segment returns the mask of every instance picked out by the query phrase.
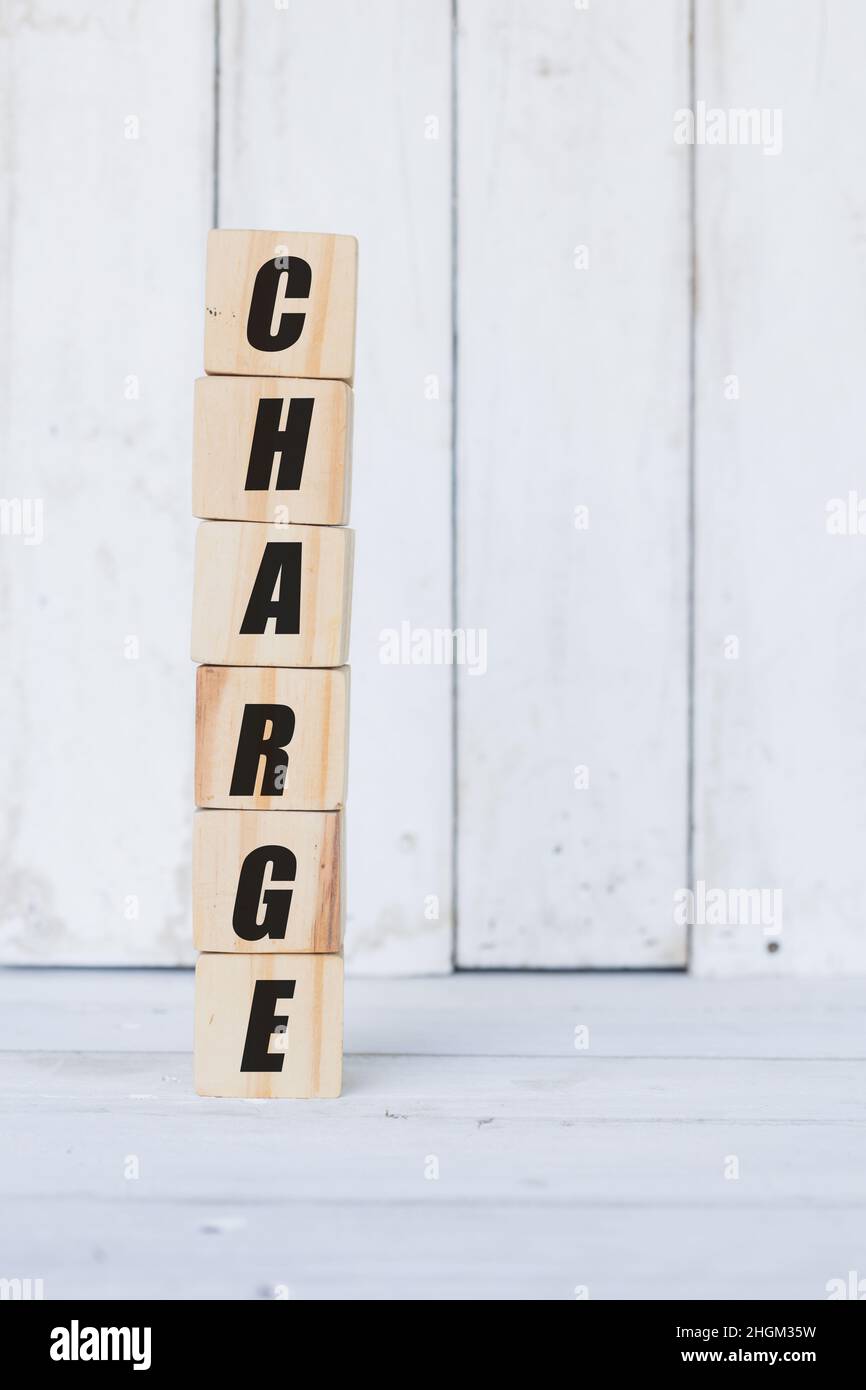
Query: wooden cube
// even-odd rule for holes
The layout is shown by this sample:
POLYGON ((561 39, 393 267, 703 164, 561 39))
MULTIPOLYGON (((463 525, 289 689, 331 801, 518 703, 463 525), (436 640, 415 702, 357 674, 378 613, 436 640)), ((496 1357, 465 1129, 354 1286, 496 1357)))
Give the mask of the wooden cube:
POLYGON ((345 800, 347 768, 349 669, 319 670, 260 669, 204 665, 197 669, 195 789, 196 805, 204 808, 282 810, 332 810, 341 808, 345 800))
POLYGON ((199 525, 196 548, 191 657, 196 662, 244 666, 335 667, 346 663, 349 643, 354 533, 347 528, 208 521, 199 525))
POLYGON ((323 378, 348 381, 353 379, 357 272, 357 242, 354 237, 325 234, 239 230, 212 230, 208 237, 206 288, 205 371, 211 374, 323 378))
POLYGON ((332 953, 341 950, 343 921, 343 816, 342 812, 244 811, 200 810, 193 817, 193 939, 199 951, 253 953, 332 953))
POLYGON ((204 518, 302 524, 341 525, 348 521, 349 507, 353 392, 341 381, 282 380, 278 378, 204 377, 195 382, 193 472, 193 514, 204 518))
POLYGON ((199 1095, 253 1098, 332 1098, 340 1095, 342 1066, 343 961, 341 955, 237 954, 202 954, 196 966, 195 1001, 195 1086, 199 1095))

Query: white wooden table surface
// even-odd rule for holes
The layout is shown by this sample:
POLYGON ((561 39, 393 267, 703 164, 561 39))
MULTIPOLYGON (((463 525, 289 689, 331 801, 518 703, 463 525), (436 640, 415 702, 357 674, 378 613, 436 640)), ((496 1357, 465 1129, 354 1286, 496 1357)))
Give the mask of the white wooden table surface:
POLYGON ((46 1297, 266 1298, 319 1299, 571 1299, 584 1286, 590 1298, 824 1298, 827 1281, 866 1270, 866 993, 863 981, 721 982, 675 975, 465 974, 449 978, 348 981, 345 1095, 337 1102, 204 1101, 191 1092, 191 976, 187 971, 0 971, 0 1277, 43 1278, 46 1297), (575 1030, 586 1028, 589 1047, 575 1049, 575 1030))

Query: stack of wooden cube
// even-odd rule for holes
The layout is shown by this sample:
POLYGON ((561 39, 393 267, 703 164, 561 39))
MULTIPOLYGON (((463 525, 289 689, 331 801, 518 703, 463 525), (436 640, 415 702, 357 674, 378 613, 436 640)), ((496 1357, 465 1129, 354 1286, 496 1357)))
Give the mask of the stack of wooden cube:
POLYGON ((333 1097, 340 1093, 342 1065, 343 810, 347 776, 349 672, 347 665, 354 539, 348 520, 358 245, 352 236, 216 230, 208 238, 204 377, 196 382, 193 509, 201 521, 196 546, 192 655, 197 671, 193 907, 196 949, 195 1089, 202 1095, 253 1097, 333 1097))

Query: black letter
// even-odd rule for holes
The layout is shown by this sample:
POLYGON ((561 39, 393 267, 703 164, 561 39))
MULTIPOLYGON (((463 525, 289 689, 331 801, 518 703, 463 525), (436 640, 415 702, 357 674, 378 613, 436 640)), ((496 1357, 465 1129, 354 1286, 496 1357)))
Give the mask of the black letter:
POLYGON ((282 796, 288 763, 286 747, 292 739, 295 725, 295 713, 290 707, 281 705, 246 704, 244 710, 229 795, 254 796, 260 757, 265 756, 265 766, 262 778, 261 794, 282 796), (269 723, 271 727, 267 737, 265 731, 269 723))
POLYGON ((292 896, 292 888, 264 888, 265 872, 272 867, 272 881, 294 882, 297 870, 296 855, 286 847, 277 845, 264 845, 253 850, 246 856, 240 871, 233 915, 233 927, 236 935, 245 941, 256 941, 267 937, 274 940, 285 938, 292 896), (258 919, 260 905, 264 906, 266 912, 260 925, 258 919))
POLYGON ((299 257, 288 257, 288 266, 284 268, 286 258, 281 258, 266 261, 257 274, 251 299, 247 328, 247 337, 251 346, 262 352, 282 351, 297 342, 303 329, 306 314, 281 311, 278 332, 273 336, 271 330, 278 295, 284 298, 309 298, 312 274, 310 265, 299 257))
POLYGON ((257 980, 255 984, 241 1066, 241 1072, 278 1072, 282 1070, 284 1054, 268 1052, 270 1037, 278 1030, 284 1032, 288 1022, 288 1015, 274 1016, 274 1009, 279 998, 292 999, 296 982, 292 980, 257 980))
POLYGON ((267 542, 240 630, 241 634, 263 634, 271 617, 275 618, 275 633, 280 634, 298 634, 300 630, 300 613, 302 542, 267 542), (273 597, 279 583, 279 598, 273 597))
POLYGON ((267 398, 259 401, 244 490, 269 490, 275 453, 281 454, 276 483, 277 490, 296 490, 300 488, 314 402, 314 398, 298 398, 290 399, 285 430, 279 429, 283 400, 267 398))

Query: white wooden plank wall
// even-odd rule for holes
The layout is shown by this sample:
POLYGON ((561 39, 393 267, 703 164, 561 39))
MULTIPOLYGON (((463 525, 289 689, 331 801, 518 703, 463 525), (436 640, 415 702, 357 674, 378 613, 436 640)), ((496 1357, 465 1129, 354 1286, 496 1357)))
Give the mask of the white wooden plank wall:
POLYGON ((863 442, 866 437, 866 168, 862 149, 866 115, 866 8, 856 0, 832 0, 818 7, 807 0, 763 0, 743 5, 700 4, 696 30, 696 96, 711 108, 781 110, 781 151, 765 155, 762 145, 697 146, 698 294, 696 381, 697 540, 696 817, 695 874, 711 888, 764 889, 782 893, 781 936, 767 913, 735 912, 739 924, 695 927, 693 964, 700 973, 827 973, 866 968, 866 764, 866 647, 863 616, 866 591, 866 534, 827 532, 828 502, 866 496, 863 442))
POLYGON ((3 678, 2 695, 0 946, 4 960, 67 962, 175 962, 188 956, 193 687, 188 657, 193 531, 190 515, 191 383, 201 361, 202 254, 211 205, 213 46, 211 0, 188 0, 182 11, 170 0, 140 5, 128 0, 38 0, 3 6, 2 212, 0 241, 5 299, 0 361, 3 499, 42 503, 43 543, 15 533, 14 512, 1 537, 3 678))
POLYGON ((671 966, 685 962, 685 933, 672 919, 672 890, 685 882, 687 809, 687 548, 689 277, 688 165, 672 142, 672 111, 689 97, 687 4, 623 1, 582 9, 548 0, 474 0, 459 5, 459 624, 488 633, 488 673, 461 668, 459 710, 459 962, 468 966, 671 966))
POLYGON ((356 374, 352 524, 357 534, 351 646, 352 702, 347 838, 348 876, 347 966, 357 971, 419 972, 451 969, 451 673, 444 667, 381 664, 381 631, 450 626, 450 341, 450 8, 439 0, 375 0, 371 3, 294 0, 287 9, 222 0, 219 213, 221 225, 329 230, 356 234, 360 241, 358 370, 356 374))
POLYGON ((447 972, 452 954, 452 673, 447 666, 381 663, 384 630, 429 634, 452 627, 452 524, 456 523, 456 621, 469 637, 457 675, 459 964, 469 967, 674 966, 685 963, 685 930, 673 915, 673 893, 700 880, 742 905, 740 890, 781 889, 783 921, 694 927, 693 962, 699 973, 825 973, 866 968, 864 830, 866 536, 856 533, 866 405, 866 206, 861 145, 866 12, 858 0, 701 1, 457 0, 455 36, 451 0, 260 0, 38 1, 1 5, 2 141, 0 411, 2 631, 4 643, 0 956, 9 961, 172 963, 191 959, 188 898, 193 684, 188 652, 192 541, 189 494, 192 381, 200 373, 204 238, 216 201, 220 225, 350 230, 362 240, 353 520, 357 531, 349 827, 349 968, 357 973, 447 972), (673 139, 674 113, 692 106, 766 112, 763 144, 682 146, 673 139), (694 882, 688 876, 690 424, 694 423, 695 512, 694 882), (452 515, 452 293, 457 290, 457 516, 452 515), (833 499, 842 501, 837 530, 826 529, 833 499))

